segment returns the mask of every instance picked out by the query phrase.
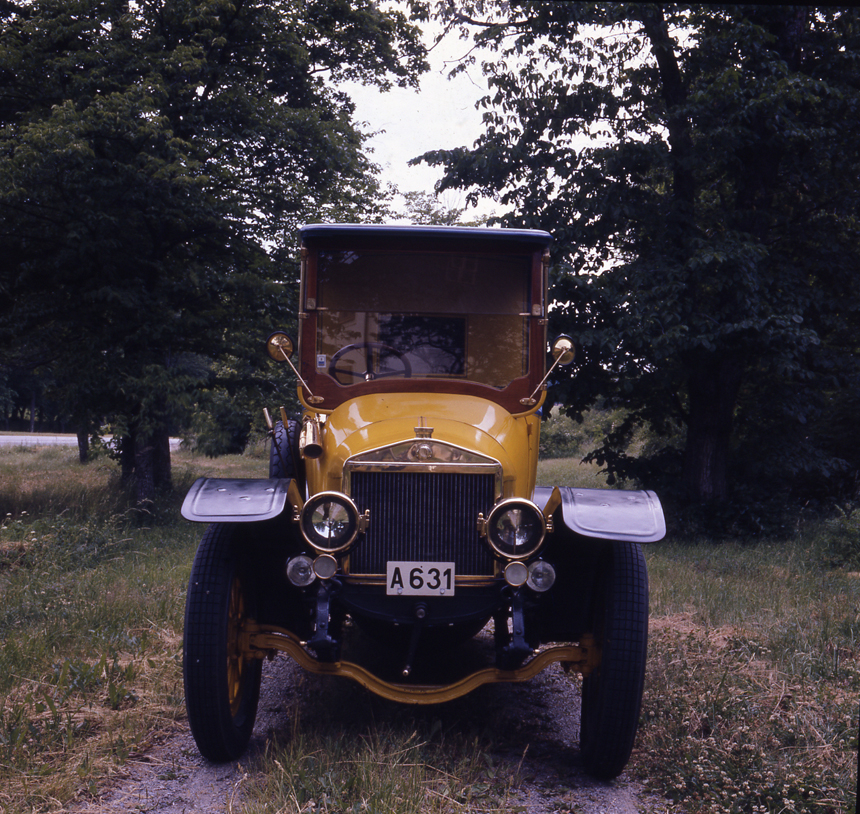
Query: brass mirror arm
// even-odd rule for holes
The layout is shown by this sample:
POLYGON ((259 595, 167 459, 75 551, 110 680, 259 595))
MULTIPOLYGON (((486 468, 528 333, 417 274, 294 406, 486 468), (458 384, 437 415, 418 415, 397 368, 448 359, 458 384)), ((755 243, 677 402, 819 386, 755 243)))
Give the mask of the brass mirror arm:
POLYGON ((307 383, 300 374, 296 367, 292 362, 288 354, 281 348, 279 348, 284 359, 289 365, 294 373, 300 384, 304 387, 308 394, 308 402, 312 404, 319 403, 323 401, 322 397, 315 396, 312 392, 307 383))
POLYGON ((528 406, 536 404, 536 394, 542 389, 552 373, 560 365, 565 365, 569 364, 574 360, 575 348, 572 339, 563 334, 558 336, 553 343, 552 352, 555 358, 554 362, 534 391, 530 397, 521 399, 520 403, 528 406))
POLYGON ((536 401, 536 397, 538 393, 543 387, 550 376, 561 363, 563 355, 560 354, 541 381, 534 390, 530 397, 521 399, 520 403, 525 405, 534 404, 536 401))

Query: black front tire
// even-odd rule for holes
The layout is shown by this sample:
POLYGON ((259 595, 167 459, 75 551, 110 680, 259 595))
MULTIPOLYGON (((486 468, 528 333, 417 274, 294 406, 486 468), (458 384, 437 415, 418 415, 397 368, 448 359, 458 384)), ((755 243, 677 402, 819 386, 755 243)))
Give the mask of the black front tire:
POLYGON ((215 763, 238 759, 246 750, 253 730, 259 698, 262 662, 258 658, 244 658, 239 648, 239 635, 243 622, 254 615, 253 598, 241 573, 236 544, 237 527, 227 524, 214 524, 207 529, 198 548, 193 567, 186 600, 183 671, 186 706, 191 732, 202 755, 215 763))
POLYGON ((270 450, 269 471, 269 478, 286 478, 295 479, 301 490, 303 484, 304 476, 303 460, 299 448, 300 424, 294 420, 290 420, 285 424, 281 420, 274 425, 270 450))
POLYGON ((610 554, 601 565, 593 614, 594 635, 602 652, 599 666, 583 680, 582 697, 580 750, 586 770, 597 778, 607 780, 617 777, 623 770, 631 755, 639 720, 644 683, 647 651, 648 611, 648 582, 647 569, 641 547, 635 543, 613 542, 610 554))

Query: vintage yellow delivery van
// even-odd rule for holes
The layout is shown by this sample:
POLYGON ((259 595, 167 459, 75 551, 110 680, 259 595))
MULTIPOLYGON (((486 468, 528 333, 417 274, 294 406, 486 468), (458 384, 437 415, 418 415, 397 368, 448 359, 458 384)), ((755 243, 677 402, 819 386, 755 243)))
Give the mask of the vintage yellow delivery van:
POLYGON ((295 379, 303 414, 270 423, 272 441, 268 477, 255 480, 199 479, 182 506, 186 519, 210 524, 198 548, 188 592, 184 644, 185 695, 191 730, 202 754, 214 761, 236 759, 246 748, 254 725, 263 658, 282 651, 308 671, 346 677, 391 700, 424 704, 450 700, 489 682, 526 681, 548 667, 582 673, 581 757, 588 771, 606 779, 620 774, 631 753, 640 709, 647 646, 648 582, 641 546, 665 535, 663 512, 655 493, 536 486, 543 389, 553 370, 574 360, 574 342, 563 335, 548 345, 546 289, 551 235, 542 231, 435 227, 315 224, 302 228, 299 336, 276 331, 267 340, 268 353, 295 379))

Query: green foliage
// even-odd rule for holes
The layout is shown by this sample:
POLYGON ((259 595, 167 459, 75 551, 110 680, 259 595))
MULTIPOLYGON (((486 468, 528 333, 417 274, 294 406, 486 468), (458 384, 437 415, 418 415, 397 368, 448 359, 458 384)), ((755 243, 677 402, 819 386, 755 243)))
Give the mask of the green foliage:
POLYGON ((821 534, 822 543, 825 547, 825 555, 830 564, 837 566, 849 566, 855 568, 860 568, 860 511, 855 507, 837 507, 837 515, 825 521, 821 534))
POLYGON ((555 407, 541 424, 540 451, 541 458, 567 458, 576 457, 583 458, 603 443, 604 439, 624 420, 625 411, 621 409, 611 410, 594 409, 586 412, 575 420, 555 407))
POLYGON ((553 413, 541 423, 540 448, 540 454, 542 458, 561 458, 582 457, 582 444, 591 440, 569 417, 553 413))
POLYGON ((405 203, 406 215, 413 224, 443 225, 447 226, 456 225, 461 225, 461 220, 464 210, 456 207, 452 208, 445 207, 433 196, 426 193, 414 191, 402 193, 405 203))
POLYGON ((0 282, 0 365, 53 370, 53 391, 80 425, 105 416, 136 442, 136 466, 172 425, 190 421, 200 387, 224 388, 205 366, 186 364, 192 356, 221 362, 269 392, 260 344, 273 326, 290 327, 296 274, 282 246, 292 244, 297 224, 320 219, 362 219, 376 214, 379 191, 375 168, 363 154, 364 135, 353 120, 353 104, 335 85, 346 79, 379 85, 412 84, 425 65, 417 31, 399 11, 380 11, 375 3, 199 0, 180 2, 103 3, 98 0, 42 0, 3 4, 0 14, 0 243, 4 261, 0 282))
POLYGON ((223 392, 214 391, 208 399, 209 403, 200 403, 201 411, 196 417, 195 426, 195 450, 209 457, 215 457, 228 454, 241 454, 247 445, 250 437, 252 416, 239 399, 235 399, 223 392))
POLYGON ((418 224, 452 226, 485 226, 488 219, 484 216, 473 219, 466 219, 464 206, 448 206, 436 196, 422 192, 414 191, 401 193, 405 204, 405 211, 404 215, 412 224, 418 224))
POLYGON ((436 4, 436 13, 493 53, 482 65, 491 93, 479 103, 484 110, 484 132, 473 147, 429 152, 421 160, 446 168, 439 189, 465 189, 470 200, 491 195, 508 208, 503 225, 542 228, 554 233, 551 332, 572 334, 581 350, 574 365, 560 373, 553 394, 575 418, 601 398, 609 408, 624 407, 628 416, 594 454, 614 475, 634 477, 646 484, 663 462, 630 455, 626 449, 638 426, 649 426, 652 437, 676 436, 683 426, 683 454, 672 463, 675 494, 697 503, 759 500, 749 485, 767 483, 775 496, 836 495, 860 465, 860 445, 852 428, 849 444, 838 444, 828 431, 836 415, 856 414, 858 399, 857 315, 860 311, 858 188, 860 145, 855 136, 860 117, 860 18, 855 8, 532 2, 517 4, 484 3, 436 4))

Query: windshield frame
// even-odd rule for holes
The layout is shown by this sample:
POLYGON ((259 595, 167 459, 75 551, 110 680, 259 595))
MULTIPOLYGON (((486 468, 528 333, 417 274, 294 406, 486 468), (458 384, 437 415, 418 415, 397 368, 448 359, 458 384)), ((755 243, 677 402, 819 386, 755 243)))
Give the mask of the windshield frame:
POLYGON ((374 394, 413 393, 421 392, 477 396, 497 403, 513 414, 531 412, 537 405, 525 403, 539 384, 545 372, 546 354, 546 270, 551 235, 537 230, 508 230, 459 227, 406 227, 390 226, 315 224, 302 228, 302 268, 300 302, 299 365, 308 388, 300 388, 300 394, 307 407, 308 389, 314 396, 312 409, 326 413, 352 398, 374 394), (317 369, 316 346, 323 310, 318 307, 317 275, 320 254, 346 250, 365 252, 393 252, 406 255, 435 253, 481 255, 491 261, 493 257, 508 258, 513 255, 522 256, 530 266, 529 295, 531 310, 522 316, 528 324, 527 373, 513 379, 501 388, 462 378, 424 377, 406 378, 397 376, 341 385, 325 371, 317 369))

